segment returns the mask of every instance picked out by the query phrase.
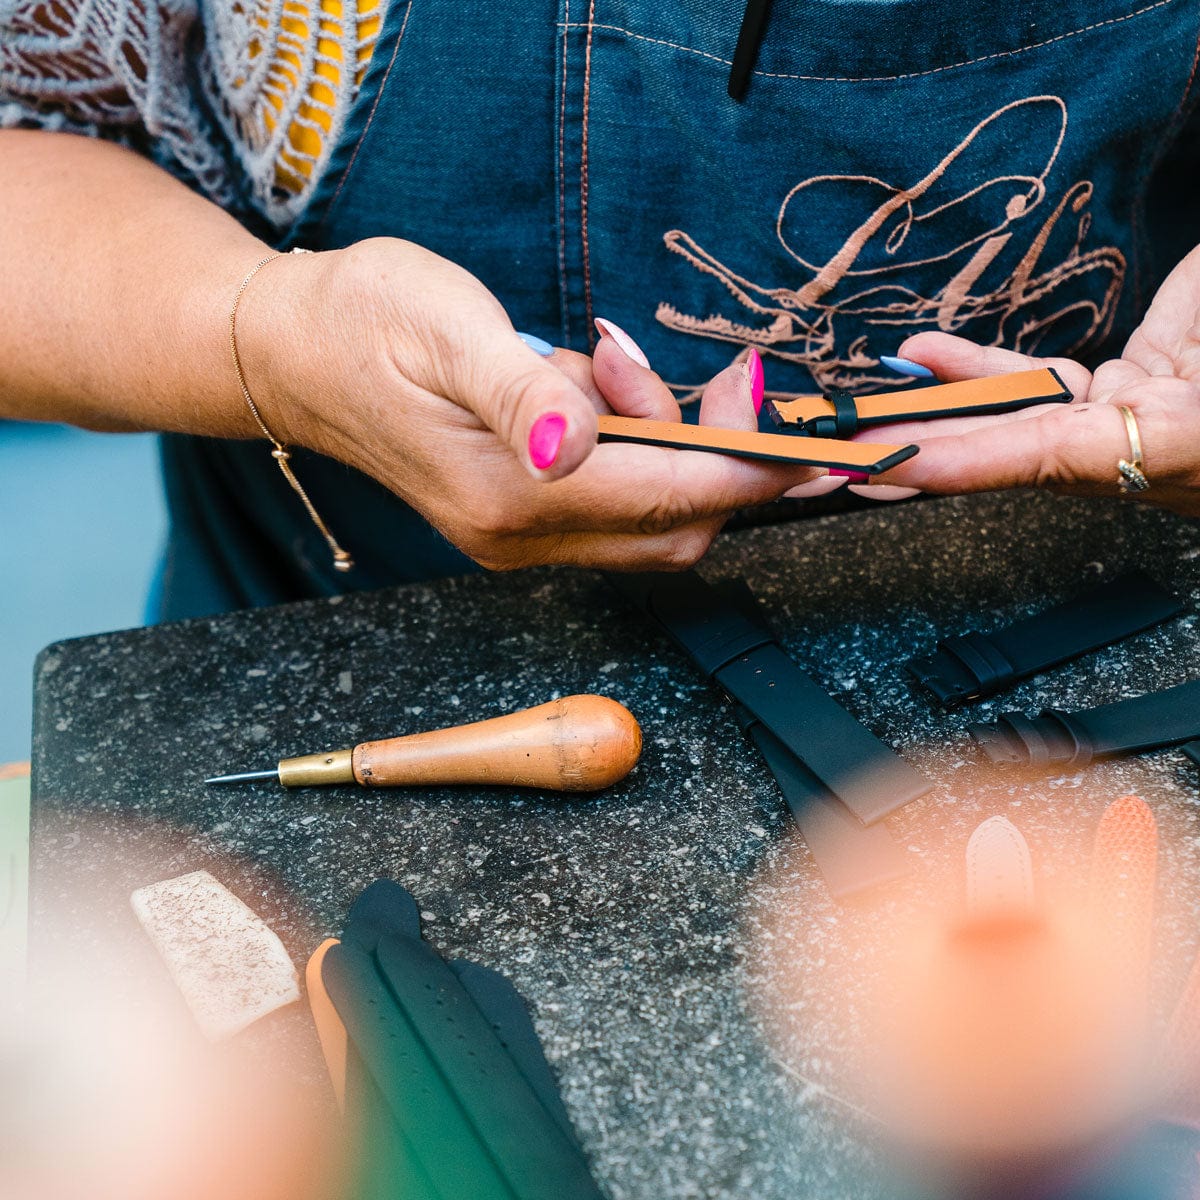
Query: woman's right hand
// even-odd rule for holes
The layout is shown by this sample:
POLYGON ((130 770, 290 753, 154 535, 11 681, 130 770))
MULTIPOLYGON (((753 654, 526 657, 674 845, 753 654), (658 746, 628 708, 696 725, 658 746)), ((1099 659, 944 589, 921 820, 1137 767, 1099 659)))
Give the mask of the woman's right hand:
MULTIPOLYGON (((621 570, 681 569, 701 558, 731 510, 774 499, 817 473, 809 469, 637 445, 596 443, 596 412, 678 421, 679 409, 667 386, 611 336, 602 336, 593 358, 562 349, 542 358, 519 339, 499 302, 475 277, 441 257, 405 241, 373 238, 340 251, 288 256, 266 266, 246 290, 238 320, 239 346, 250 390, 275 436, 343 461, 375 477, 423 515, 461 550, 486 567, 499 570, 559 562, 621 570)), ((738 362, 714 377, 703 395, 701 422, 751 430, 757 425, 748 366, 738 362)))

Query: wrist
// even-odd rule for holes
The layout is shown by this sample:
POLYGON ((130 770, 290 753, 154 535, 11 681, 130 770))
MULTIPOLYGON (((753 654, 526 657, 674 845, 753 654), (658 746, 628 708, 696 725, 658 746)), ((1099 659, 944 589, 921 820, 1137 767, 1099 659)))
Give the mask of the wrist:
POLYGON ((246 435, 328 452, 319 433, 323 425, 310 400, 322 391, 304 378, 315 349, 320 360, 316 329, 309 329, 315 315, 319 326, 319 309, 314 298, 321 294, 316 278, 323 269, 315 253, 265 253, 257 264, 251 263, 234 293, 228 298, 225 331, 229 384, 239 401, 246 435))

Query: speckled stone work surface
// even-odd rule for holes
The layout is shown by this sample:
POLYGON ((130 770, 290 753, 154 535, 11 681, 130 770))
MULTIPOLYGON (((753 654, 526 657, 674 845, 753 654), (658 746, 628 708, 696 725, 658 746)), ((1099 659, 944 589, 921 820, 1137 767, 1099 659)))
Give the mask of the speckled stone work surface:
POLYGON ((721 700, 672 646, 593 575, 563 570, 471 578, 62 643, 42 654, 36 676, 34 922, 63 905, 83 929, 111 919, 134 887, 204 867, 269 920, 298 962, 340 923, 357 892, 381 875, 403 882, 420 900, 426 936, 441 950, 503 969, 525 995, 598 1178, 615 1200, 740 1197, 830 1200, 869 1195, 870 1126, 842 1093, 842 1065, 855 1049, 855 960, 919 889, 961 877, 965 841, 980 819, 1000 811, 1024 830, 1043 876, 1077 869, 1106 802, 1135 791, 1152 805, 1162 830, 1161 891, 1172 900, 1158 927, 1159 991, 1168 996, 1196 950, 1200 836, 1197 771, 1176 751, 1092 766, 1073 776, 1032 780, 986 772, 961 732, 967 720, 1011 709, 1092 706, 1200 676, 1193 615, 1134 638, 953 715, 936 708, 900 668, 943 635, 1004 624, 1137 565, 1195 605, 1200 592, 1200 525, 1140 507, 1019 494, 895 506, 738 533, 723 540, 701 567, 709 578, 743 574, 770 610, 784 646, 831 694, 935 782, 932 792, 888 821, 915 870, 911 880, 846 907, 832 903, 810 858, 794 841, 773 783, 721 700), (270 766, 280 757, 486 717, 572 692, 604 692, 628 705, 643 724, 646 748, 636 773, 598 798, 559 800, 502 791, 206 789, 205 774, 270 766), (849 978, 830 996, 818 981, 840 959, 849 978))

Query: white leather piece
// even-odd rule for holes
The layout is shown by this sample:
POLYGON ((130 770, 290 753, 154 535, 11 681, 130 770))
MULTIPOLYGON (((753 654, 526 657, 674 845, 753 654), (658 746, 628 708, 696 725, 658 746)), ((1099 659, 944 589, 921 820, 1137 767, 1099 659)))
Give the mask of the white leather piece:
POLYGON ((1031 857, 1028 845, 1022 834, 1007 818, 998 815, 987 819, 978 826, 969 840, 966 853, 966 902, 970 918, 987 918, 1027 915, 1034 909, 1035 895, 1031 857))

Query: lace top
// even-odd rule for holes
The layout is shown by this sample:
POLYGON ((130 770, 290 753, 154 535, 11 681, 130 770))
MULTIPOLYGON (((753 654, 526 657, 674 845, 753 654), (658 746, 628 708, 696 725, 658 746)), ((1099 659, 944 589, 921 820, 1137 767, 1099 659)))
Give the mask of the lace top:
POLYGON ((319 175, 363 76, 379 32, 386 0, 0 0, 0 126, 61 129, 119 140, 146 153, 222 205, 242 215, 256 214, 278 230, 290 224, 319 175))

